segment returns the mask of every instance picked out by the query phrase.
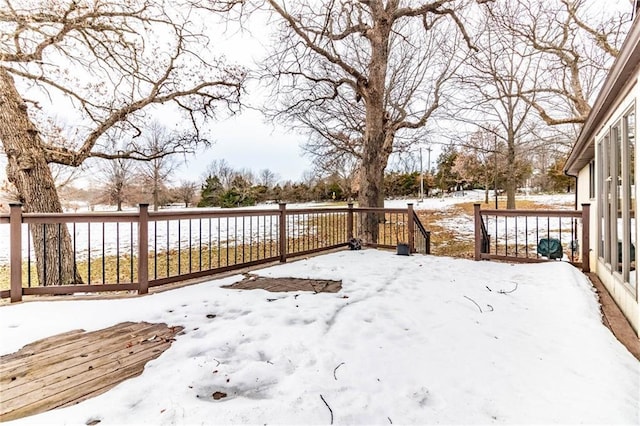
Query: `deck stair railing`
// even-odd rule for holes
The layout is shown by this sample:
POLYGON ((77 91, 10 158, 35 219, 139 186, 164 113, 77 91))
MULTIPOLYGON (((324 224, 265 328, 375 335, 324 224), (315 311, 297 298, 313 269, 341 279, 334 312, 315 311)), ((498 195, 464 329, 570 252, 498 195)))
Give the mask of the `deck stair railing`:
POLYGON ((566 260, 579 267, 585 272, 589 272, 589 204, 583 204, 581 210, 530 210, 504 209, 481 209, 481 204, 474 204, 475 246, 475 260, 499 260, 517 262, 539 262, 553 260, 566 260), (550 246, 558 248, 557 254, 548 252, 550 246))
POLYGON ((378 220, 378 241, 371 247, 394 248, 400 242, 408 242, 411 252, 429 252, 429 234, 416 218, 411 203, 405 208, 355 208, 351 203, 347 207, 291 209, 284 204, 265 209, 201 209, 150 212, 147 204, 141 204, 138 211, 89 213, 24 213, 20 205, 11 205, 9 215, 0 215, 0 228, 9 229, 5 244, 0 247, 0 282, 9 281, 9 290, 0 290, 0 297, 18 301, 25 295, 66 294, 81 292, 136 291, 144 295, 152 287, 276 261, 285 262, 290 258, 347 246, 352 236, 358 235, 364 220, 374 215, 378 220), (63 272, 62 245, 46 245, 37 262, 32 234, 34 229, 46 238, 60 239, 66 228, 71 239, 73 279, 63 272))

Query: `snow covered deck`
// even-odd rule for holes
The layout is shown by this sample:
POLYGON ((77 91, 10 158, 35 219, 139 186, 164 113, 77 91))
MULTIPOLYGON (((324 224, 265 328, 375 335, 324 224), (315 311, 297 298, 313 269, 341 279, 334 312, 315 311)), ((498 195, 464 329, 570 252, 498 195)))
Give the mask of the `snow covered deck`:
POLYGON ((602 323, 596 292, 581 272, 565 262, 518 265, 418 255, 400 256, 385 251, 363 250, 332 253, 252 272, 262 277, 292 277, 342 281, 342 289, 335 293, 292 292, 272 293, 261 290, 233 290, 222 287, 243 280, 242 274, 138 298, 106 300, 37 301, 0 307, 1 353, 11 353, 31 341, 80 328, 99 330, 125 321, 163 323, 185 327, 167 351, 147 364, 142 374, 79 404, 17 420, 17 424, 86 424, 100 420, 100 424, 244 424, 248 423, 333 424, 514 424, 573 424, 577 423, 638 424, 640 417, 640 363, 622 346, 602 323))

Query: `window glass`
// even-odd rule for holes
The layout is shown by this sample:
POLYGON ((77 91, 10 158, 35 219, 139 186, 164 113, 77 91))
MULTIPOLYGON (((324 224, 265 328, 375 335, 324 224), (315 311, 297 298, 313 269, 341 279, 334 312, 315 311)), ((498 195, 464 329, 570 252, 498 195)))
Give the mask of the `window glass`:
POLYGON ((598 239, 599 243, 597 247, 598 253, 597 251, 598 257, 604 259, 605 257, 605 243, 604 245, 606 229, 606 188, 606 164, 605 145, 604 140, 601 139, 597 145, 597 182, 598 187, 597 190, 599 197, 597 201, 598 227, 598 239))
POLYGON ((608 135, 604 137, 603 148, 603 176, 604 180, 603 189, 603 237, 604 259, 607 264, 611 264, 611 225, 612 189, 612 180, 610 154, 610 148, 609 137, 608 135))
POLYGON ((625 118, 626 142, 624 172, 624 177, 626 181, 625 195, 627 199, 628 213, 625 212, 625 232, 623 244, 625 252, 628 250, 628 260, 629 264, 625 266, 624 277, 626 282, 629 282, 633 288, 637 288, 637 282, 636 259, 635 253, 637 238, 636 218, 637 206, 635 187, 635 158, 636 154, 635 133, 636 129, 635 120, 635 112, 630 112, 625 118))
POLYGON ((622 151, 622 134, 621 123, 619 122, 612 128, 612 154, 613 166, 612 175, 614 176, 612 189, 613 193, 612 213, 612 261, 613 269, 619 273, 622 273, 623 267, 623 252, 622 247, 623 225, 623 212, 622 208, 623 204, 623 195, 622 186, 623 182, 622 151))

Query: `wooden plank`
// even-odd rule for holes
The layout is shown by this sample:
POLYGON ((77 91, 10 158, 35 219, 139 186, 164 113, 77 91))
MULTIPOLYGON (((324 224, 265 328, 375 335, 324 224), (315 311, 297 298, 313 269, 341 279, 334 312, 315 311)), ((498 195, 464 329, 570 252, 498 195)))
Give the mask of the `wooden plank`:
POLYGON ((258 277, 249 277, 242 281, 222 287, 226 288, 246 290, 261 289, 272 292, 307 291, 319 293, 322 292, 329 292, 334 293, 340 291, 341 287, 341 281, 304 279, 296 278, 280 278, 258 277))
POLYGON ((0 371, 5 367, 7 362, 17 359, 19 359, 30 356, 36 353, 36 348, 41 350, 64 345, 77 339, 79 335, 80 335, 86 332, 82 329, 77 329, 30 343, 25 346, 17 352, 0 357, 1 362, 0 371))
POLYGON ((49 350, 39 350, 37 347, 29 349, 30 355, 27 360, 15 361, 4 363, 4 357, 0 357, 0 383, 4 382, 3 378, 7 375, 17 374, 34 366, 41 368, 50 364, 57 362, 59 354, 66 354, 73 353, 83 357, 90 347, 87 342, 95 339, 106 340, 115 339, 111 344, 116 344, 136 337, 139 333, 145 333, 148 328, 156 327, 156 324, 142 323, 137 324, 131 323, 124 323, 120 329, 116 326, 93 332, 87 333, 81 338, 77 338, 73 341, 54 347, 49 350))
POLYGON ((35 391, 49 392, 53 392, 58 389, 58 385, 81 375, 86 372, 90 372, 89 376, 100 371, 100 368, 113 363, 122 364, 122 359, 136 358, 137 354, 146 350, 167 342, 171 335, 169 332, 164 336, 159 338, 156 343, 150 342, 150 344, 139 343, 127 348, 122 348, 117 351, 107 353, 90 358, 82 358, 84 359, 71 358, 62 362, 67 366, 63 369, 52 372, 47 371, 43 372, 35 371, 30 380, 24 381, 18 385, 10 388, 3 389, 2 397, 3 403, 35 391))
POLYGON ((132 339, 128 326, 122 336, 116 336, 106 339, 100 339, 98 334, 90 335, 90 340, 85 340, 87 348, 92 348, 81 353, 73 353, 65 352, 44 359, 39 363, 30 362, 25 364, 19 363, 5 375, 0 376, 0 382, 3 386, 3 396, 8 399, 20 388, 35 386, 39 382, 35 378, 50 380, 49 376, 57 377, 56 372, 63 376, 74 374, 74 366, 90 363, 118 352, 126 352, 138 343, 155 335, 161 334, 168 330, 164 324, 157 324, 150 327, 145 327, 142 332, 136 333, 132 339))
POLYGON ((55 387, 47 387, 41 388, 29 394, 29 398, 19 398, 2 404, 3 413, 0 413, 0 421, 6 421, 46 411, 78 399, 93 391, 95 387, 108 389, 128 378, 141 374, 144 369, 144 365, 150 360, 156 358, 169 347, 171 343, 166 343, 158 347, 151 347, 133 357, 126 358, 125 362, 119 363, 115 361, 110 364, 99 369, 92 369, 86 373, 92 373, 74 376, 69 380, 57 383, 55 387), (11 405, 15 401, 17 405, 11 405))
POLYGON ((25 357, 12 354, 4 357, 11 358, 9 371, 18 375, 10 377, 3 376, 3 384, 0 388, 0 421, 6 421, 42 412, 57 407, 71 405, 104 392, 126 379, 141 374, 146 363, 162 354, 171 344, 176 334, 181 331, 183 327, 168 327, 164 324, 135 323, 123 323, 103 330, 79 334, 77 330, 29 344, 20 350, 33 354, 25 357), (76 339, 73 343, 63 344, 70 339, 76 339), (79 351, 80 346, 90 350, 79 351), (40 353, 37 348, 47 348, 40 353), (14 368, 22 366, 22 370, 14 368), (10 382, 5 386, 7 378, 10 382), (40 362, 33 362, 33 358, 40 362))

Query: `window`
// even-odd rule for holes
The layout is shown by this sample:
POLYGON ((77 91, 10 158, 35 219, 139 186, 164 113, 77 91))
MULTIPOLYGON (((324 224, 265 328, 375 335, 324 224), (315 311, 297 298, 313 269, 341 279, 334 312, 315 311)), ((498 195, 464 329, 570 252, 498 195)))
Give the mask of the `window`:
POLYGON ((637 206, 635 179, 636 134, 635 109, 630 109, 621 119, 614 123, 596 145, 596 161, 589 164, 590 182, 590 197, 599 194, 597 202, 597 229, 598 235, 597 256, 610 267, 612 272, 637 292, 636 250, 637 234, 636 218, 637 206))
POLYGON ((636 129, 635 120, 635 112, 632 110, 624 116, 623 120, 624 132, 624 136, 622 154, 623 184, 622 205, 623 219, 621 247, 622 251, 622 270, 624 281, 629 283, 632 288, 636 289, 637 283, 636 258, 635 252, 636 248, 637 236, 636 217, 637 205, 635 186, 635 133, 636 129))

